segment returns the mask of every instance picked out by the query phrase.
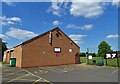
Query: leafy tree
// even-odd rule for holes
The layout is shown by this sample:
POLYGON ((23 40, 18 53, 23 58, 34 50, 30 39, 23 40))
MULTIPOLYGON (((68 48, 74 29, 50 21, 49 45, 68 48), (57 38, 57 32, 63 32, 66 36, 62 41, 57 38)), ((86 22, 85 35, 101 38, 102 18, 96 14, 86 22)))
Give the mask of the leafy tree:
MULTIPOLYGON (((82 52, 80 53, 80 57, 86 57, 86 53, 82 52)), ((88 55, 93 55, 91 56, 96 57, 96 54, 94 53, 88 53, 88 55)))
POLYGON ((98 48, 98 56, 103 57, 105 56, 105 53, 110 52, 112 52, 111 47, 106 41, 102 41, 99 45, 98 48))
POLYGON ((94 53, 91 55, 94 57, 98 56, 94 53))
POLYGON ((88 53, 88 55, 92 55, 92 57, 96 57, 96 54, 94 53, 88 53))
POLYGON ((86 53, 82 52, 81 54, 80 52, 80 57, 86 57, 86 53))
POLYGON ((7 50, 6 42, 2 42, 2 51, 5 52, 3 51, 7 50))
POLYGON ((1 57, 0 58, 1 58, 0 61, 3 60, 4 51, 7 50, 7 46, 6 45, 7 43, 6 42, 2 42, 2 39, 0 37, 0 43, 1 41, 0 48, 0 56, 3 56, 1 57))

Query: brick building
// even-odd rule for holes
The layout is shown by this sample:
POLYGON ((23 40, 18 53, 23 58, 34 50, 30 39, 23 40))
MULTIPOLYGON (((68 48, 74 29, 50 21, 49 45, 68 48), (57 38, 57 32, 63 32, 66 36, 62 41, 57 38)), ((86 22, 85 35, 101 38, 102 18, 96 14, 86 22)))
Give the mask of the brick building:
POLYGON ((80 61, 80 59, 79 54, 80 50, 79 46, 75 43, 64 33, 57 27, 58 28, 55 28, 47 32, 37 36, 22 43, 21 44, 14 47, 14 58, 16 58, 16 66, 19 67, 29 67, 46 66, 59 65, 68 64, 72 64, 79 63, 80 61))
POLYGON ((14 49, 12 48, 13 49, 9 49, 5 51, 4 52, 4 56, 3 61, 9 63, 10 62, 10 58, 14 57, 13 56, 14 51, 13 53, 14 49))

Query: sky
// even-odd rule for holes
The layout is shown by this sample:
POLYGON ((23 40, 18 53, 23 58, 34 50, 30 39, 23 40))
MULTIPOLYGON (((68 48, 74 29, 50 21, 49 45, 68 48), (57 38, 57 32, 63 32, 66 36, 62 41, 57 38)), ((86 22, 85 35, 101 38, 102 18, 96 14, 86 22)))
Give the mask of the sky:
POLYGON ((0 16, 0 25, 2 25, 2 32, 0 36, 7 44, 8 48, 11 48, 31 38, 50 30, 56 27, 58 27, 66 34, 75 42, 80 46, 80 51, 82 52, 86 52, 87 48, 89 48, 89 51, 97 53, 98 45, 99 45, 101 41, 105 41, 109 43, 109 44, 113 50, 118 50, 118 38, 120 37, 118 34, 118 10, 119 6, 117 3, 113 2, 77 2, 71 1, 73 2, 3 2, 2 5, 2 16, 0 16))

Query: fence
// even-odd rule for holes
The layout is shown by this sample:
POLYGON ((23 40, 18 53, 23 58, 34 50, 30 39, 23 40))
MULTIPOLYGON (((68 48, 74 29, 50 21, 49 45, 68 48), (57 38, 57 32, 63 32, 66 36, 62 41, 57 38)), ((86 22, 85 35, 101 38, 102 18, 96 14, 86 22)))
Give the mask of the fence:
MULTIPOLYGON (((86 59, 86 57, 80 57, 80 61, 81 63, 86 63, 87 62, 87 64, 90 64, 90 65, 97 65, 97 64, 99 61, 103 61, 105 66, 106 66, 106 59, 103 58, 103 57, 94 57, 93 58, 88 60, 86 59), (96 63, 93 62, 94 59, 96 61, 96 63), (87 61, 86 60, 87 60, 87 61), (88 61, 88 62, 87 61, 88 61)), ((117 58, 107 59, 107 66, 118 67, 118 64, 117 64, 117 58)), ((118 61, 119 61, 119 67, 120 67, 120 57, 118 58, 118 61)))

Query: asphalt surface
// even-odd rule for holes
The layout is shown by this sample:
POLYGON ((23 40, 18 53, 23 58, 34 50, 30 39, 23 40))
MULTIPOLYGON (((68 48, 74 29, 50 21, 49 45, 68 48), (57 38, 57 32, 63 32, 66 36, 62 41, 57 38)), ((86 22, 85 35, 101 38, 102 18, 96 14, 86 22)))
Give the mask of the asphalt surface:
POLYGON ((30 68, 22 68, 10 67, 7 65, 2 65, 2 83, 7 84, 5 83, 22 82, 29 82, 34 84, 40 82, 43 84, 43 83, 48 84, 54 84, 54 82, 118 82, 118 68, 102 66, 97 66, 81 64, 72 64, 74 65, 69 65, 53 66, 42 67, 30 68))

